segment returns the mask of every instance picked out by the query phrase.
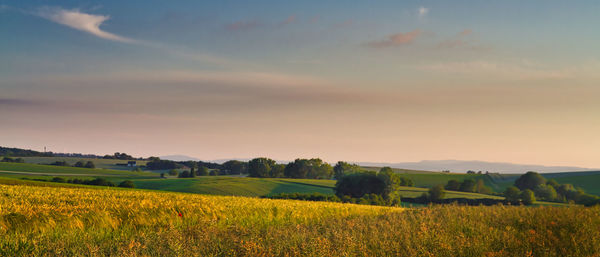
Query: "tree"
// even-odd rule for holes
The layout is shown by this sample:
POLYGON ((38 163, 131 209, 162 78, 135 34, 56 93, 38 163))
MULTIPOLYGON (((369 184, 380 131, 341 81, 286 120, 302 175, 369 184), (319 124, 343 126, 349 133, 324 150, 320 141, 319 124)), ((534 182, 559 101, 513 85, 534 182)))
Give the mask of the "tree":
POLYGON ((553 186, 545 184, 540 184, 534 189, 534 193, 536 197, 542 200, 549 201, 553 201, 557 199, 557 193, 553 186))
POLYGON ((414 186, 414 181, 413 183, 412 179, 408 178, 400 177, 400 185, 403 186, 407 186, 411 187, 414 186))
POLYGON ((203 166, 202 166, 198 168, 197 175, 200 176, 207 176, 209 175, 209 171, 207 167, 203 166))
POLYGON ((248 171, 248 164, 249 163, 236 160, 231 160, 222 164, 223 168, 223 170, 227 172, 227 174, 234 175, 242 174, 246 174, 248 171))
POLYGON ((333 174, 333 168, 329 164, 325 163, 319 158, 314 158, 312 159, 297 159, 293 162, 289 163, 285 168, 284 173, 285 177, 296 178, 326 179, 331 178, 333 174))
POLYGON ((172 170, 169 170, 169 175, 172 176, 176 176, 178 175, 178 171, 174 169, 170 169, 172 170))
POLYGON ((449 180, 446 185, 445 188, 447 190, 455 191, 459 191, 461 186, 461 182, 458 181, 453 179, 454 180, 449 180))
POLYGON ((467 192, 475 192, 476 190, 476 183, 474 180, 470 179, 467 179, 462 182, 460 187, 460 191, 467 192))
POLYGON ((126 180, 122 182, 118 185, 118 187, 131 188, 135 188, 135 187, 134 183, 130 180, 126 180))
POLYGON ((350 164, 346 162, 340 161, 339 160, 333 168, 334 175, 333 175, 336 180, 342 177, 343 175, 356 172, 360 172, 361 169, 359 165, 354 164, 350 164))
POLYGON ((178 177, 181 178, 186 178, 190 177, 190 172, 186 170, 182 172, 181 172, 178 177))
POLYGON ((67 181, 63 178, 59 177, 55 177, 50 181, 58 183, 64 183, 67 181))
POLYGON ((273 178, 277 178, 284 177, 284 174, 286 165, 280 164, 276 164, 274 165, 273 165, 269 175, 273 178))
POLYGON ((538 185, 546 183, 546 179, 536 172, 530 171, 525 174, 521 176, 515 181, 514 185, 520 189, 520 190, 531 189, 529 190, 534 190, 538 185))
POLYGON ((337 182, 334 189, 335 192, 338 197, 342 198, 345 196, 349 196, 352 198, 360 198, 366 194, 370 194, 372 193, 380 195, 385 198, 389 197, 383 193, 389 190, 385 190, 386 184, 379 176, 373 172, 361 172, 359 173, 354 173, 348 174, 340 178, 337 182))
POLYGON ((486 194, 490 194, 492 193, 492 189, 490 187, 486 186, 483 180, 481 179, 480 178, 477 182, 476 187, 476 192, 479 193, 486 194))
POLYGON ((190 175, 189 177, 193 178, 196 177, 196 172, 193 166, 192 168, 191 166, 190 175))
POLYGON ((382 167, 379 172, 381 173, 385 173, 392 174, 394 173, 392 168, 388 166, 384 166, 386 167, 382 167))
POLYGON ((520 198, 521 192, 517 187, 511 186, 510 186, 503 193, 506 200, 514 203, 518 202, 520 198))
POLYGON ((218 175, 218 171, 213 169, 213 171, 212 169, 209 173, 210 176, 217 176, 218 175))
POLYGON ((277 163, 273 160, 268 158, 260 157, 262 158, 256 158, 251 160, 248 164, 248 172, 250 177, 269 177, 272 167, 277 163))
POLYGON ((84 167, 84 165, 85 165, 83 161, 77 161, 74 165, 74 167, 84 167))
POLYGON ((161 173, 160 176, 161 178, 165 178, 165 173, 161 173))
POLYGON ((87 161, 85 165, 83 166, 86 168, 95 168, 95 164, 91 161, 87 161))
POLYGON ((438 201, 443 199, 445 195, 444 185, 440 184, 437 185, 429 189, 428 194, 429 192, 429 199, 432 201, 438 201))
POLYGON ((533 191, 529 189, 525 189, 521 194, 521 198, 524 204, 526 205, 530 205, 534 203, 535 203, 536 199, 533 191))

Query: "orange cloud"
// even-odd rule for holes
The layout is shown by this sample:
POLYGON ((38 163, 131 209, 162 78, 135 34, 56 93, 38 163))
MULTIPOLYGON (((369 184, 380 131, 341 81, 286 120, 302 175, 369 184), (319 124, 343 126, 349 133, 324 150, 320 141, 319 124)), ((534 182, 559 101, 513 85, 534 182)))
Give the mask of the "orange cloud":
POLYGON ((367 45, 374 48, 382 48, 391 47, 409 44, 413 42, 415 39, 421 35, 422 31, 418 29, 409 32, 390 35, 387 39, 380 41, 376 41, 368 43, 367 45))

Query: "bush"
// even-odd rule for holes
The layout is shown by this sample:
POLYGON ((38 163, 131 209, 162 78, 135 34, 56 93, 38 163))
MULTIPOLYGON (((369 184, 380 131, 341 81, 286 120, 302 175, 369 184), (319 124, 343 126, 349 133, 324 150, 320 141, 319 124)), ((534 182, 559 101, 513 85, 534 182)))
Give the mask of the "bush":
POLYGON ((91 161, 87 161, 85 165, 83 166, 86 168, 95 168, 95 164, 91 161))
POLYGON ((428 194, 429 192, 429 197, 431 201, 438 201, 443 199, 445 195, 444 185, 440 184, 429 189, 428 194))
POLYGON ((218 171, 216 170, 211 170, 209 173, 210 176, 217 176, 218 175, 218 171))
POLYGON ((169 175, 172 176, 177 176, 178 175, 178 171, 174 169, 172 169, 169 171, 169 175))
POLYGON ((64 183, 68 182, 63 178, 59 177, 55 177, 50 181, 58 183, 64 183))
POLYGON ((190 171, 186 171, 188 170, 181 172, 178 177, 181 178, 187 178, 191 176, 190 173, 190 171))
POLYGON ((134 181, 126 180, 122 182, 118 185, 118 187, 131 188, 135 188, 135 186, 133 182, 134 181))
POLYGON ((506 189, 504 193, 504 196, 508 202, 509 201, 515 203, 519 202, 520 198, 521 192, 517 187, 511 186, 506 189))
POLYGON ((83 161, 79 161, 75 163, 74 166, 75 167, 84 167, 84 165, 85 165, 83 161))
POLYGON ((521 199, 525 205, 530 205, 534 203, 535 203, 536 199, 533 191, 528 189, 525 189, 521 194, 521 199))

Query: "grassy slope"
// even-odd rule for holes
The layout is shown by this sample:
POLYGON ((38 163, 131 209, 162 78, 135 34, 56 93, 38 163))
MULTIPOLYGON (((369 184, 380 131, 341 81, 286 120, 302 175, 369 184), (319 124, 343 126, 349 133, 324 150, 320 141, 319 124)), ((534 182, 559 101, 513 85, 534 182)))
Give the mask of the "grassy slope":
MULTIPOLYGON (((37 164, 49 164, 58 161, 64 161, 73 166, 76 162, 81 161, 85 162, 90 161, 94 163, 97 168, 105 169, 120 170, 132 170, 132 167, 123 166, 115 165, 118 163, 125 164, 129 161, 125 160, 107 159, 86 158, 67 157, 22 157, 26 163, 37 164)), ((146 165, 147 161, 136 160, 138 166, 146 165)))
POLYGON ((328 185, 324 185, 323 181, 315 180, 302 180, 296 181, 289 179, 277 179, 255 178, 236 177, 220 176, 207 176, 203 177, 180 179, 139 179, 133 180, 137 188, 161 190, 179 192, 185 192, 206 194, 219 195, 258 196, 280 193, 291 193, 295 192, 302 193, 307 193, 318 192, 328 194, 332 194, 332 184, 328 185))
MULTIPOLYGON (((23 163, 14 163, 0 162, 0 171, 14 171, 14 174, 29 173, 43 175, 47 174, 66 175, 74 175, 107 176, 158 176, 157 174, 146 172, 136 172, 117 170, 99 169, 95 169, 72 167, 48 165, 44 165, 23 163)), ((1 174, 8 173, 5 172, 1 174)))
POLYGON ((534 208, 508 206, 470 207, 447 205, 407 210, 403 209, 347 204, 215 196, 162 192, 92 188, 57 188, 26 186, 0 186, 0 245, 0 256, 234 256, 597 256, 600 252, 600 209, 575 206, 567 208, 546 207, 534 208))

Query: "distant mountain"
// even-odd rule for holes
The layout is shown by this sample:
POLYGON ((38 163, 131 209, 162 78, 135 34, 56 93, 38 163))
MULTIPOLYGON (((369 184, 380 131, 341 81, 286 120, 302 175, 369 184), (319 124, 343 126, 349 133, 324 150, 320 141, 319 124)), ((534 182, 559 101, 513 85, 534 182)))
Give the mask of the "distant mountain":
POLYGON ((201 161, 201 159, 184 155, 168 155, 164 156, 159 156, 159 158, 164 160, 181 161, 201 161))
POLYGON ((506 173, 524 173, 528 171, 545 172, 557 172, 580 171, 585 171, 598 170, 588 168, 565 166, 548 166, 538 165, 520 164, 497 162, 474 161, 452 160, 426 160, 418 162, 390 163, 358 162, 358 164, 362 166, 377 166, 375 167, 389 166, 395 168, 436 171, 450 170, 452 172, 465 172, 469 170, 478 171, 484 171, 506 173))

